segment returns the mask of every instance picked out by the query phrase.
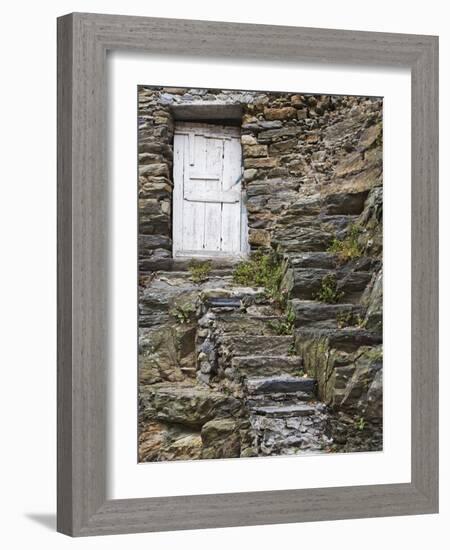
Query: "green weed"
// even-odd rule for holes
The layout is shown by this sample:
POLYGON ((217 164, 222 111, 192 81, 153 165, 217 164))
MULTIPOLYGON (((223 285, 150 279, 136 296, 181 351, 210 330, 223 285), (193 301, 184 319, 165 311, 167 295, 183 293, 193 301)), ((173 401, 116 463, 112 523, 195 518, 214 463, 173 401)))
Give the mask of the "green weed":
POLYGON ((314 299, 324 303, 338 303, 345 294, 337 289, 337 283, 336 278, 334 274, 328 274, 323 278, 321 282, 321 286, 319 290, 313 297, 314 299))
POLYGON ((209 277, 211 270, 211 261, 206 261, 204 262, 191 262, 189 266, 190 278, 193 282, 198 283, 205 282, 209 277))
POLYGON ((362 417, 361 417, 354 423, 356 424, 356 428, 361 431, 364 430, 365 426, 366 426, 366 422, 364 418, 362 417))
POLYGON ((290 309, 288 312, 282 319, 278 320, 269 321, 268 324, 274 331, 278 335, 288 335, 293 334, 295 323, 295 313, 290 309))
POLYGON ((342 240, 334 238, 327 251, 337 255, 339 261, 344 262, 360 257, 362 254, 362 250, 358 240, 361 230, 355 223, 349 229, 347 236, 342 240))
POLYGON ((336 320, 338 328, 351 327, 365 328, 367 322, 360 314, 356 314, 350 311, 351 312, 339 312, 336 316, 336 320))
POLYGON ((257 287, 264 287, 267 297, 278 303, 283 310, 286 306, 288 298, 288 292, 280 290, 283 271, 281 263, 275 253, 264 254, 262 253, 255 253, 251 259, 239 263, 234 270, 233 277, 234 282, 241 285, 257 287))
POLYGON ((176 320, 179 324, 186 324, 192 321, 195 313, 195 309, 192 304, 185 304, 183 305, 178 305, 170 311, 171 314, 176 320))

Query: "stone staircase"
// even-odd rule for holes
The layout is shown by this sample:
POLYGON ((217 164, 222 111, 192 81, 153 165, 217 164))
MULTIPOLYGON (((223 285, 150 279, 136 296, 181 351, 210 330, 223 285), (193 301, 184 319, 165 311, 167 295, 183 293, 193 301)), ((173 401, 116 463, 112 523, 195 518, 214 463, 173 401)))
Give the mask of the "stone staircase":
POLYGON ((248 409, 255 450, 257 455, 270 455, 293 454, 323 451, 331 442, 325 435, 327 415, 326 408, 323 404, 317 401, 315 389, 315 380, 302 376, 291 376, 286 375, 249 377, 245 382, 246 392, 246 405, 248 409))
POLYGON ((327 250, 335 228, 323 227, 321 223, 333 223, 342 231, 357 219, 364 200, 359 196, 348 201, 351 214, 345 214, 345 201, 333 207, 338 213, 321 218, 317 202, 307 201, 306 207, 292 205, 297 226, 283 232, 284 241, 278 240, 277 251, 282 256, 284 273, 282 287, 289 296, 287 310, 292 312, 293 326, 287 331, 276 328, 286 317, 286 311, 281 311, 266 296, 265 289, 240 286, 233 281, 233 265, 215 263, 205 281, 193 283, 187 263, 172 261, 169 271, 158 271, 142 282, 140 294, 140 418, 144 452, 142 460, 155 460, 304 454, 334 451, 380 450, 382 445, 381 274, 381 261, 365 255, 344 263, 327 250), (330 274, 336 280, 337 303, 325 303, 316 299, 323 281, 330 274), (300 213, 306 209, 308 219, 303 223, 300 213), (174 320, 174 308, 179 310, 179 320, 174 320))
POLYGON ((315 380, 304 374, 301 358, 294 352, 294 335, 276 335, 272 323, 280 320, 283 315, 260 293, 246 294, 247 289, 240 289, 239 299, 207 299, 203 317, 199 321, 199 325, 208 329, 206 338, 199 344, 199 364, 204 358, 205 347, 216 350, 216 355, 208 359, 215 361, 215 368, 210 364, 198 374, 201 381, 214 385, 214 379, 218 387, 223 386, 220 380, 225 378, 244 403, 245 415, 248 419, 240 456, 261 456, 323 451, 330 443, 324 432, 327 418, 326 406, 317 401, 315 380))
POLYGON ((339 263, 335 254, 327 252, 312 252, 296 255, 292 252, 287 256, 289 264, 284 280, 284 285, 289 291, 291 297, 301 300, 312 300, 320 290, 322 282, 327 275, 331 275, 336 280, 337 291, 344 293, 346 303, 358 303, 364 291, 371 280, 374 267, 378 267, 379 262, 368 257, 361 257, 356 261, 339 263))
MULTIPOLYGON (((295 348, 306 374, 317 382, 317 397, 327 405, 329 414, 326 432, 333 439, 330 450, 381 450, 382 440, 382 358, 382 336, 381 321, 382 309, 381 264, 378 251, 373 255, 363 254, 347 261, 329 251, 332 236, 343 239, 354 223, 360 223, 360 227, 370 227, 369 218, 374 216, 373 204, 379 192, 375 189, 370 193, 350 193, 325 197, 303 199, 292 205, 280 219, 274 233, 279 253, 284 255, 284 276, 282 285, 290 296, 288 307, 293 312, 295 329, 295 348), (337 304, 318 301, 318 295, 327 277, 333 277, 337 304)), ((371 235, 369 230, 364 247, 370 249, 371 235)))

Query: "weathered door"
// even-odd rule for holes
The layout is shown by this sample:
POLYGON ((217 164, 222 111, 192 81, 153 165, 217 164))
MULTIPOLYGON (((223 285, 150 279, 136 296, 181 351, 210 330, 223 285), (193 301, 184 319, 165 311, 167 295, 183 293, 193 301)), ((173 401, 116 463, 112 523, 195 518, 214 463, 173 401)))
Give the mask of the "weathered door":
POLYGON ((180 123, 175 127, 174 146, 173 246, 174 256, 239 256, 245 253, 247 236, 246 215, 243 208, 241 186, 241 154, 240 132, 238 128, 208 124, 180 123))

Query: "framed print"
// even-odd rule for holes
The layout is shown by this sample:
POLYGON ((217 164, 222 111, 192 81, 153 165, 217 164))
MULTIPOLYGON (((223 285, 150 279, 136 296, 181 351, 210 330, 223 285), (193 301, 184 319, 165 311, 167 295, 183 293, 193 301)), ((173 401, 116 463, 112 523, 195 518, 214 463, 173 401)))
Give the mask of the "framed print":
POLYGON ((438 512, 437 381, 437 37, 70 13, 58 20, 58 305, 58 530, 74 536, 307 521, 438 512))

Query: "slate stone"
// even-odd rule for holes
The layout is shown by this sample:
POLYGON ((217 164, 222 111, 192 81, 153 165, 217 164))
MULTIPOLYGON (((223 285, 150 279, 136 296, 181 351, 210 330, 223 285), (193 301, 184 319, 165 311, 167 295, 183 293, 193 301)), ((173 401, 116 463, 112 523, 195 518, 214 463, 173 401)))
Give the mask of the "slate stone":
POLYGON ((300 328, 310 326, 325 328, 337 328, 340 324, 347 325, 356 324, 357 321, 362 322, 364 313, 363 307, 352 304, 330 304, 322 303, 312 300, 304 300, 292 299, 289 305, 295 316, 295 326, 300 328))
POLYGON ((200 386, 162 383, 143 386, 140 387, 140 397, 144 418, 193 427, 199 427, 218 416, 228 417, 233 416, 239 416, 241 408, 241 403, 231 396, 200 386))
POLYGON ((248 355, 246 356, 237 356, 232 359, 232 366, 240 375, 248 377, 254 377, 284 375, 299 375, 302 371, 302 360, 299 356, 291 355, 248 355))
POLYGON ((356 293, 361 293, 366 287, 371 279, 371 273, 367 272, 360 272, 341 270, 330 271, 330 270, 318 268, 299 268, 295 267, 287 272, 284 281, 284 286, 290 290, 292 297, 307 300, 315 299, 322 286, 322 282, 327 276, 331 274, 335 277, 337 284, 337 291, 342 291, 344 294, 342 300, 356 293))
POLYGON ((314 415, 315 411, 314 407, 307 405, 301 404, 296 405, 286 406, 274 406, 260 407, 254 410, 255 414, 260 414, 266 416, 270 416, 279 418, 288 417, 307 416, 314 415))
POLYGON ((344 214, 347 215, 359 215, 363 210, 365 201, 368 195, 368 190, 354 193, 340 193, 328 195, 324 200, 325 206, 324 213, 330 215, 344 214))
POLYGON ((292 336, 260 336, 240 334, 241 335, 224 335, 219 338, 219 342, 221 346, 229 349, 234 356, 255 355, 278 355, 287 354, 293 341, 292 336))
POLYGON ((263 120, 258 121, 250 123, 246 123, 242 124, 242 130, 252 131, 265 130, 277 129, 282 127, 282 122, 277 120, 269 121, 263 120))
POLYGON ((291 263, 294 268, 316 268, 332 270, 336 268, 338 264, 338 262, 335 254, 327 252, 305 252, 297 254, 291 258, 291 263))
POLYGON ((340 329, 321 329, 309 328, 296 330, 295 335, 296 343, 300 343, 309 340, 325 340, 329 348, 335 348, 347 352, 352 352, 363 346, 375 346, 381 343, 382 339, 381 335, 365 329, 356 327, 349 327, 340 329))
POLYGON ((238 297, 209 297, 208 302, 211 307, 222 307, 241 308, 241 299, 238 297))
POLYGON ((279 232, 281 231, 276 232, 272 240, 273 243, 278 245, 284 252, 293 253, 325 251, 330 247, 335 235, 333 233, 314 228, 292 228, 287 231, 279 232))
POLYGON ((313 379, 301 377, 279 376, 272 376, 274 377, 254 378, 248 378, 246 381, 246 387, 250 395, 258 394, 282 393, 305 392, 310 394, 314 392, 316 382, 313 379))

